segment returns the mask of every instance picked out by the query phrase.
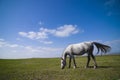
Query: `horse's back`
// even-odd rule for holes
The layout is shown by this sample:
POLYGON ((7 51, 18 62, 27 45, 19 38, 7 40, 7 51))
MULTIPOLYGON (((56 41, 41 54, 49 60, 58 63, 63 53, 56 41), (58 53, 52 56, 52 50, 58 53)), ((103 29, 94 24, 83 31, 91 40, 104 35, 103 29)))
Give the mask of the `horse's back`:
POLYGON ((81 43, 73 44, 68 45, 64 51, 64 53, 72 54, 77 55, 81 55, 88 51, 88 50, 92 44, 92 42, 85 42, 81 43))
POLYGON ((85 42, 81 43, 73 44, 72 47, 77 48, 82 48, 80 49, 85 48, 86 49, 92 45, 92 42, 85 42))
POLYGON ((91 42, 82 42, 84 43, 73 44, 72 47, 73 53, 77 55, 81 55, 87 52, 90 47, 92 44, 91 42))

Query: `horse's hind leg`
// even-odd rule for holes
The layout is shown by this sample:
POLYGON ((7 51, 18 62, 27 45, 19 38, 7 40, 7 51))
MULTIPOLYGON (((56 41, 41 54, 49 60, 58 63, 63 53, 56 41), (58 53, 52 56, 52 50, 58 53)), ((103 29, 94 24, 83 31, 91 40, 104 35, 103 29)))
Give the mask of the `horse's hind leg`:
POLYGON ((98 68, 97 67, 97 65, 95 57, 92 53, 91 56, 94 62, 94 69, 98 68))
POLYGON ((87 63, 85 67, 86 68, 90 67, 89 66, 90 58, 90 54, 88 54, 87 59, 88 57, 87 62, 87 63))

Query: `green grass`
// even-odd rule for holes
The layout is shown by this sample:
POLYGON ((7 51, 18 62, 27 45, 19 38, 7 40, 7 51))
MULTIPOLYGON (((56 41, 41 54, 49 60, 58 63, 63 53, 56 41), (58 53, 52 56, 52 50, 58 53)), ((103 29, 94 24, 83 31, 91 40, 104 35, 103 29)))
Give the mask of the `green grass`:
MULTIPOLYGON (((0 80, 120 80, 120 55, 112 55, 110 56, 97 56, 96 59, 98 64, 98 68, 97 69, 89 68, 85 69, 84 66, 85 68, 87 58, 85 57, 78 57, 76 58, 77 66, 80 68, 73 69, 72 65, 70 69, 69 70, 68 65, 64 70, 60 69, 60 59, 58 58, 48 58, 44 59, 40 58, 36 59, 18 59, 14 60, 6 59, 0 59, 0 80)), ((92 59, 90 65, 93 66, 93 62, 92 59)))

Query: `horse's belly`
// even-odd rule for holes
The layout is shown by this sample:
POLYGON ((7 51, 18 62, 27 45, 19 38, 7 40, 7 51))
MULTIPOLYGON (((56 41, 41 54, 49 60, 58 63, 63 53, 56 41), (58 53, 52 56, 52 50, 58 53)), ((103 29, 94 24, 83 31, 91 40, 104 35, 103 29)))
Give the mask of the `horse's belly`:
POLYGON ((87 52, 85 52, 85 51, 81 49, 82 50, 78 49, 74 49, 73 54, 76 55, 82 55, 87 52))

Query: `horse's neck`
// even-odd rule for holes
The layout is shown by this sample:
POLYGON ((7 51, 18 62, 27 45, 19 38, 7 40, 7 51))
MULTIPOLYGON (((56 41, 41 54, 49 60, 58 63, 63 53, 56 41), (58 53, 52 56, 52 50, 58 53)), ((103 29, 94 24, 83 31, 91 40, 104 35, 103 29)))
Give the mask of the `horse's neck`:
POLYGON ((66 60, 67 54, 65 52, 62 56, 63 59, 66 60))

